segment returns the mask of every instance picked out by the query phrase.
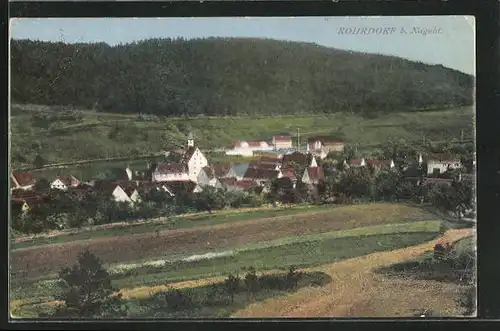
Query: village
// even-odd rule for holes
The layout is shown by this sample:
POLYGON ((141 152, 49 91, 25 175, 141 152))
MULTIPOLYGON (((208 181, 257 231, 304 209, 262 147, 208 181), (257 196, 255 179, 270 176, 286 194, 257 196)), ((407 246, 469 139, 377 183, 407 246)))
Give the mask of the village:
POLYGON ((305 150, 301 150, 298 145, 294 148, 291 135, 273 136, 272 141, 259 140, 249 141, 238 141, 224 150, 225 155, 248 157, 253 157, 250 162, 238 162, 209 164, 206 156, 196 145, 193 135, 189 134, 185 147, 166 152, 164 162, 150 165, 148 169, 132 169, 126 166, 116 178, 95 180, 84 182, 72 174, 61 174, 53 178, 40 179, 35 177, 32 172, 23 172, 13 171, 11 175, 12 215, 22 215, 39 207, 62 193, 80 200, 91 197, 103 197, 135 209, 153 192, 161 192, 172 198, 179 194, 193 194, 202 192, 207 188, 229 192, 250 193, 262 196, 269 193, 275 180, 288 181, 294 189, 298 183, 317 193, 319 185, 325 181, 325 172, 339 174, 348 169, 365 168, 374 173, 381 171, 400 171, 405 182, 418 186, 450 186, 454 179, 449 175, 450 171, 458 174, 458 181, 466 181, 472 183, 474 176, 464 168, 459 156, 440 154, 426 155, 420 152, 414 160, 405 160, 405 165, 397 165, 393 159, 363 158, 351 158, 338 161, 343 155, 346 142, 328 136, 308 137, 305 150), (328 165, 325 160, 332 155, 337 157, 328 165), (334 165, 325 171, 325 166, 334 165))

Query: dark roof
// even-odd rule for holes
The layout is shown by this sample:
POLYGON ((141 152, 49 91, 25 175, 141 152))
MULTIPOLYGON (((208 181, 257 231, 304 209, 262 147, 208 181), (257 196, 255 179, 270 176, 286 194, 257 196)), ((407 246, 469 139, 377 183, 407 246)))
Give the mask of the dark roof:
POLYGON ((445 162, 456 161, 456 162, 460 161, 460 157, 459 156, 443 153, 439 154, 432 154, 427 157, 428 160, 443 162, 445 162))
POLYGON ((236 181, 233 186, 238 187, 244 189, 250 189, 255 188, 260 186, 254 181, 252 180, 239 180, 241 181, 236 181))
POLYGON ((173 181, 165 182, 164 184, 168 189, 171 192, 175 195, 182 192, 187 193, 192 193, 196 187, 198 185, 194 182, 189 180, 190 181, 173 181))
POLYGON ((323 180, 324 178, 324 172, 322 167, 308 167, 307 170, 308 175, 310 180, 315 181, 323 180))
POLYGON ((250 162, 249 167, 253 168, 260 169, 274 170, 278 164, 270 163, 263 163, 258 160, 256 161, 254 161, 250 162))
POLYGON ((273 179, 278 177, 279 171, 271 170, 272 169, 253 168, 249 167, 251 168, 248 168, 244 176, 244 178, 257 179, 273 179))
POLYGON ((390 167, 391 163, 391 161, 389 160, 383 160, 371 158, 367 158, 369 159, 365 159, 366 164, 376 167, 390 167))
POLYGON ((284 168, 285 167, 292 163, 292 162, 305 167, 309 165, 312 160, 314 156, 310 154, 307 154, 298 152, 294 152, 294 153, 284 155, 282 160, 282 164, 284 168))
POLYGON ((213 168, 209 166, 205 166, 207 167, 203 167, 202 169, 206 174, 209 179, 211 179, 215 178, 215 173, 213 168))
POLYGON ((249 163, 236 163, 232 165, 233 172, 234 172, 236 176, 241 177, 243 177, 248 169, 249 169, 249 163))
POLYGON ((173 173, 184 173, 188 171, 187 166, 185 163, 163 163, 157 165, 156 170, 160 173, 164 174, 173 173))
POLYGON ((215 176, 219 178, 224 176, 228 174, 232 167, 232 164, 228 163, 222 163, 218 164, 215 164, 211 166, 212 171, 214 172, 215 176))
POLYGON ((13 170, 12 175, 20 186, 26 186, 33 185, 37 182, 32 172, 22 172, 14 171, 13 170))
POLYGON ((197 148, 192 146, 190 146, 183 152, 182 157, 180 163, 182 163, 187 164, 191 158, 194 154, 197 148))
POLYGON ((282 158, 276 157, 262 156, 257 162, 265 164, 281 164, 282 162, 282 158))
POLYGON ((424 178, 422 184, 425 185, 446 185, 450 186, 452 184, 453 180, 451 179, 440 178, 436 178, 426 177, 428 178, 424 178))

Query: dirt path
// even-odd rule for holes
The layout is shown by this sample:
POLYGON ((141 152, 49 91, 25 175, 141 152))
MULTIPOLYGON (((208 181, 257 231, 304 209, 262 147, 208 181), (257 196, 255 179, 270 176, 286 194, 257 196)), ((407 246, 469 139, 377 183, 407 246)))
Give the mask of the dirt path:
POLYGON ((32 278, 55 273, 62 268, 72 264, 76 261, 79 253, 86 249, 90 249, 106 264, 122 263, 130 261, 137 261, 177 254, 195 254, 217 250, 221 250, 254 242, 266 241, 289 236, 296 236, 355 228, 359 227, 407 221, 429 219, 427 215, 419 209, 403 205, 387 205, 382 204, 349 207, 323 211, 312 211, 270 218, 266 217, 244 221, 237 221, 223 224, 184 229, 168 230, 157 233, 144 233, 111 237, 105 237, 13 250, 10 255, 10 266, 15 278, 32 278))
POLYGON ((436 240, 424 244, 387 252, 376 253, 306 270, 313 271, 323 271, 332 277, 333 281, 329 285, 319 288, 305 288, 284 298, 274 298, 261 302, 255 303, 235 313, 233 317, 344 317, 348 316, 379 317, 410 316, 415 310, 427 308, 447 314, 454 315, 459 313, 453 300, 458 286, 431 281, 399 280, 391 280, 372 271, 376 268, 414 258, 433 248, 436 243, 440 241, 450 242, 474 234, 472 229, 448 230, 444 236, 436 240))

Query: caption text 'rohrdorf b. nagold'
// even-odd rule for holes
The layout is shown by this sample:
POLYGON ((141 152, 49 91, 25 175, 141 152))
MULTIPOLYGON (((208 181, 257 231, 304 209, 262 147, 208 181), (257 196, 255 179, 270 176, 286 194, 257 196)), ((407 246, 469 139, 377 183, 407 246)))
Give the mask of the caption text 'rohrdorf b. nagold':
POLYGON ((403 34, 408 34, 431 35, 442 34, 442 29, 435 27, 430 28, 418 27, 405 28, 401 27, 400 28, 394 27, 380 27, 376 28, 362 27, 340 27, 337 31, 338 34, 345 35, 392 35, 396 33, 403 34))

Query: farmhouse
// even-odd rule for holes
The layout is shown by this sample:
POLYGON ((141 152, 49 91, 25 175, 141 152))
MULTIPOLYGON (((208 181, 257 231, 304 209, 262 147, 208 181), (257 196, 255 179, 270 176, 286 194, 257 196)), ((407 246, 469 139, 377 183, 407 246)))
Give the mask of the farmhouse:
POLYGON ((382 160, 371 158, 369 158, 365 160, 366 165, 370 166, 371 167, 377 171, 383 169, 393 169, 395 168, 395 164, 393 160, 382 160))
POLYGON ((226 155, 232 155, 249 156, 253 156, 254 151, 270 151, 274 148, 265 141, 237 141, 226 150, 226 155))
POLYGON ((220 164, 216 164, 210 165, 210 166, 216 178, 232 177, 236 177, 233 170, 233 165, 229 163, 218 163, 220 164))
POLYGON ((167 186, 168 190, 174 194, 174 196, 180 194, 186 194, 197 193, 202 191, 202 187, 199 186, 196 182, 189 180, 182 180, 178 181, 171 181, 164 184, 167 186))
POLYGON ((280 164, 268 163, 262 162, 259 160, 255 161, 250 162, 249 167, 250 168, 263 169, 272 170, 276 170, 274 171, 280 170, 281 166, 280 164))
POLYGON ((292 137, 288 135, 276 135, 278 136, 273 136, 272 141, 272 145, 273 145, 275 149, 288 149, 293 147, 292 142, 292 137))
POLYGON ((427 174, 430 175, 432 174, 435 175, 441 174, 451 169, 458 169, 462 167, 461 161, 460 161, 459 157, 447 154, 435 154, 428 157, 427 162, 427 174))
POLYGON ((68 190, 68 188, 73 187, 77 187, 82 183, 78 179, 71 175, 59 175, 55 180, 50 183, 50 188, 52 189, 56 189, 64 191, 68 190))
POLYGON ((21 189, 19 190, 13 191, 11 201, 12 212, 19 212, 24 213, 30 210, 39 206, 50 199, 50 196, 46 194, 37 194, 33 192, 28 192, 21 189))
POLYGON ((23 172, 13 171, 11 175, 11 189, 19 189, 28 190, 32 189, 36 182, 36 180, 32 173, 28 172, 23 172))
POLYGON ((366 166, 366 162, 364 158, 352 158, 348 160, 345 160, 344 162, 344 166, 347 168, 356 167, 362 167, 366 166))
POLYGON ((306 168, 302 177, 302 182, 306 184, 317 184, 321 181, 324 180, 324 172, 322 167, 310 167, 306 168))
POLYGON ((321 158, 322 159, 326 157, 330 152, 343 152, 345 144, 343 141, 336 139, 332 137, 324 136, 317 136, 308 138, 307 143, 307 151, 321 158))
POLYGON ((133 206, 133 202, 129 196, 120 185, 114 182, 107 180, 101 180, 95 182, 93 191, 98 195, 109 196, 116 202, 126 202, 133 206))
POLYGON ((227 177, 233 177, 237 179, 237 180, 241 180, 244 178, 245 174, 251 165, 248 163, 236 163, 234 164, 233 164, 230 171, 226 176, 227 177))
POLYGON ((255 168, 248 168, 248 169, 244 176, 244 179, 248 180, 252 180, 256 182, 260 185, 262 185, 277 178, 281 178, 282 177, 282 173, 278 170, 265 169, 255 168))

